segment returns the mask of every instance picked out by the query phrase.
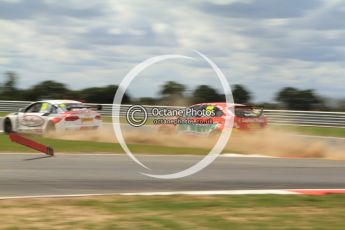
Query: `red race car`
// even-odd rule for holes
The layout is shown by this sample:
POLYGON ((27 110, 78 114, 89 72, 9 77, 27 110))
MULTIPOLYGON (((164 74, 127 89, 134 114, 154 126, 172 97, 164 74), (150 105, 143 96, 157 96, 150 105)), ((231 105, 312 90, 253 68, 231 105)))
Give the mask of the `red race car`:
POLYGON ((267 127, 267 119, 263 112, 263 108, 257 108, 257 107, 240 104, 214 103, 202 103, 193 105, 187 108, 185 114, 180 117, 174 119, 178 120, 173 124, 168 125, 166 124, 160 126, 158 130, 170 133, 175 132, 208 134, 220 131, 225 128, 225 120, 234 117, 234 121, 233 128, 240 130, 255 130, 267 127))

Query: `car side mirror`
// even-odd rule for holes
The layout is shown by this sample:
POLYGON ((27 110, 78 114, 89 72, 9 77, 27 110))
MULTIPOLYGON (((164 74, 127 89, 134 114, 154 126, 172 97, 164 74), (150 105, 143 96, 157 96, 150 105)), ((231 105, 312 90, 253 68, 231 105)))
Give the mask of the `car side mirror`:
POLYGON ((18 112, 24 112, 24 108, 20 108, 19 110, 18 108, 18 112))

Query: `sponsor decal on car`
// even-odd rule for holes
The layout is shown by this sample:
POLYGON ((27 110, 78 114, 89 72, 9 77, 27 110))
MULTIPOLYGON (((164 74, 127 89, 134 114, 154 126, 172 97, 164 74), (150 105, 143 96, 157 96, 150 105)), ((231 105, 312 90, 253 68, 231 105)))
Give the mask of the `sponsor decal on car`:
POLYGON ((31 127, 36 127, 41 126, 43 125, 45 120, 39 116, 33 115, 25 115, 19 120, 21 125, 31 127))

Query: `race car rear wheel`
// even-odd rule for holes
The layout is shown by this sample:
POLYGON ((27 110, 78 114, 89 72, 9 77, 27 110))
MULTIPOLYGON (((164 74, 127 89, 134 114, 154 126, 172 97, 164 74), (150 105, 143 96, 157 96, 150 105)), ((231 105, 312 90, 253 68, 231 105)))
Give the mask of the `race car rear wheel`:
POLYGON ((4 122, 4 132, 5 134, 9 134, 13 132, 13 129, 12 124, 10 119, 6 118, 4 122))

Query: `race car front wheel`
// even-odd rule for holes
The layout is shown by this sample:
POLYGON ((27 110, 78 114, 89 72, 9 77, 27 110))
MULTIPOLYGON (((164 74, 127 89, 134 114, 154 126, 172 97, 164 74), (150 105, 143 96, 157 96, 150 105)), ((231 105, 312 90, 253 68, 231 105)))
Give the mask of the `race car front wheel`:
POLYGON ((12 124, 10 120, 11 119, 6 118, 4 122, 4 132, 5 134, 9 134, 13 132, 12 124))

